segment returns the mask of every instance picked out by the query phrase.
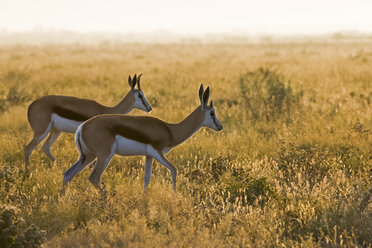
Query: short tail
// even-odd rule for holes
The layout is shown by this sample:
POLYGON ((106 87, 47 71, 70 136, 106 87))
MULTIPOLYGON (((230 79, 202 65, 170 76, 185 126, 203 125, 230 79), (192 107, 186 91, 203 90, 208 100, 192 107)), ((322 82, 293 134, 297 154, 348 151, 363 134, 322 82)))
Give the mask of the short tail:
POLYGON ((82 126, 80 125, 77 130, 75 134, 75 141, 77 146, 80 153, 81 158, 81 162, 85 162, 84 161, 86 157, 83 150, 81 139, 81 130, 82 126))

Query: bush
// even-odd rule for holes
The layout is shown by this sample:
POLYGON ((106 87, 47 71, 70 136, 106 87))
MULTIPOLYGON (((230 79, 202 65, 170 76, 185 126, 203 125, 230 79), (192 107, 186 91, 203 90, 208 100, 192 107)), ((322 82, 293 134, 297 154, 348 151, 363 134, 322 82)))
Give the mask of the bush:
POLYGON ((265 177, 260 178, 238 177, 234 180, 230 181, 227 186, 224 190, 228 194, 224 194, 229 202, 233 203, 239 200, 243 206, 253 204, 259 198, 259 203, 262 207, 265 203, 269 198, 269 197, 274 195, 274 191, 272 186, 265 177))
POLYGON ((9 165, 10 164, 4 164, 0 169, 0 186, 3 187, 4 187, 5 192, 1 192, 0 194, 1 196, 1 193, 8 193, 10 188, 12 184, 16 183, 16 177, 17 177, 19 173, 19 169, 17 167, 9 165))
POLYGON ((8 71, 2 76, 1 81, 5 82, 6 83, 22 83, 27 81, 30 77, 28 71, 27 73, 27 68, 26 68, 22 70, 10 70, 8 71))
POLYGON ((16 85, 14 86, 13 86, 8 89, 0 89, 0 114, 8 110, 10 107, 20 105, 31 100, 32 98, 30 94, 25 91, 25 89, 20 88, 16 85))
POLYGON ((329 172, 333 168, 340 168, 344 166, 344 165, 340 159, 331 154, 328 148, 321 149, 318 145, 313 146, 309 145, 296 145, 295 143, 289 142, 288 148, 285 141, 283 139, 281 146, 281 148, 276 159, 275 159, 280 169, 281 173, 283 173, 283 178, 289 182, 296 178, 299 173, 303 176, 305 181, 309 181, 313 185, 323 180, 323 179, 329 172))
POLYGON ((372 154, 364 151, 359 148, 356 146, 348 144, 334 144, 330 146, 329 145, 329 149, 332 154, 337 157, 342 161, 346 168, 349 172, 356 171, 362 171, 369 167, 370 163, 372 159, 372 154))
POLYGON ((24 69, 25 70, 10 70, 3 74, 0 78, 0 114, 6 111, 13 106, 20 105, 32 99, 31 94, 19 85, 24 85, 24 83, 28 81, 30 77, 28 72, 24 69))
POLYGON ((39 247, 42 243, 44 241, 45 231, 39 229, 33 224, 25 228, 25 223, 23 219, 19 216, 20 210, 12 206, 2 206, 0 209, 0 248, 11 247, 39 247))
POLYGON ((351 174, 355 172, 360 172, 368 169, 370 158, 368 154, 365 154, 357 147, 351 145, 337 144, 326 147, 322 147, 318 145, 310 145, 306 144, 298 145, 292 142, 288 142, 288 145, 283 139, 280 150, 275 160, 284 176, 289 181, 299 173, 305 177, 303 178, 314 184, 322 180, 325 176, 329 175, 330 171, 334 169, 341 169, 346 173, 351 174))
POLYGON ((255 71, 247 73, 240 77, 240 89, 245 106, 249 117, 253 120, 259 120, 274 121, 284 117, 287 122, 291 120, 291 112, 297 109, 303 96, 303 91, 294 92, 289 81, 285 81, 282 76, 279 75, 274 71, 267 69, 261 68, 255 71))
MULTIPOLYGON (((300 241, 299 237, 307 237, 311 236, 319 242, 328 244, 330 238, 335 243, 341 243, 345 242, 358 243, 362 245, 371 244, 370 231, 372 227, 370 219, 370 209, 369 205, 372 193, 372 188, 369 182, 359 177, 357 173, 352 173, 344 161, 354 161, 348 156, 348 160, 344 160, 337 149, 305 144, 300 145, 282 140, 281 148, 274 160, 273 166, 275 175, 276 194, 276 198, 279 208, 278 212, 285 228, 282 236, 295 240, 300 241)), ((351 147, 346 148, 342 146, 340 151, 351 150, 356 153, 350 153, 351 157, 358 153, 351 147)))

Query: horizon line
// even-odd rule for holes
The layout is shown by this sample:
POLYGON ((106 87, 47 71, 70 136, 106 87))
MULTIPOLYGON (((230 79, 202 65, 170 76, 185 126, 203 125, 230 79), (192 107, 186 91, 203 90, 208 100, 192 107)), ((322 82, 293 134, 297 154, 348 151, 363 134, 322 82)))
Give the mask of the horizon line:
POLYGON ((214 30, 206 31, 188 32, 190 31, 178 31, 162 28, 151 30, 127 30, 123 31, 95 30, 86 31, 63 28, 47 27, 40 25, 31 29, 19 30, 10 29, 6 27, 0 27, 0 35, 4 34, 8 34, 12 35, 17 34, 42 33, 44 34, 59 33, 68 33, 86 35, 148 35, 150 36, 158 34, 164 34, 181 37, 183 36, 194 37, 209 36, 207 35, 226 36, 251 37, 263 36, 282 37, 290 37, 307 36, 311 37, 318 36, 326 36, 339 34, 344 35, 354 35, 367 36, 372 35, 372 31, 353 29, 337 29, 325 31, 309 31, 297 32, 299 31, 291 32, 292 31, 284 32, 261 31, 245 29, 233 29, 229 31, 225 30, 219 31, 214 30))

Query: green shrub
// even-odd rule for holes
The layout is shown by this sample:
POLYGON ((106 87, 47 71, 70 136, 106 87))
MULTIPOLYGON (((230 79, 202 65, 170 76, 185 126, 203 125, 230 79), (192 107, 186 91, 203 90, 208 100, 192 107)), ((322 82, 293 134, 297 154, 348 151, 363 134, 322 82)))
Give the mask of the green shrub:
POLYGON ((299 173, 303 176, 305 181, 309 181, 313 185, 318 182, 322 180, 329 172, 333 168, 339 168, 344 167, 342 160, 330 153, 329 148, 322 148, 317 145, 312 146, 310 145, 297 145, 294 143, 290 142, 288 147, 285 141, 283 141, 282 145, 277 157, 275 159, 280 169, 281 173, 283 173, 283 178, 289 182, 295 178, 299 173))
POLYGON ((10 107, 20 105, 32 99, 31 94, 25 90, 26 89, 21 86, 30 79, 30 75, 26 70, 10 70, 3 74, 0 78, 0 114, 8 110, 10 107))
POLYGON ((6 193, 8 192, 11 185, 12 184, 16 183, 16 177, 17 177, 19 173, 19 169, 16 167, 12 166, 8 164, 4 164, 0 169, 0 186, 5 188, 5 192, 0 192, 2 193, 6 193))
POLYGON ((45 235, 45 231, 39 229, 33 224, 25 228, 25 222, 20 216, 20 210, 12 206, 2 206, 0 209, 0 248, 11 247, 39 247, 44 240, 45 235))
POLYGON ((260 178, 242 177, 238 176, 233 180, 229 181, 224 191, 228 193, 224 195, 229 202, 233 203, 239 200, 243 206, 252 204, 258 199, 261 206, 269 199, 269 197, 274 195, 274 191, 272 186, 265 177, 260 178))
POLYGON ((26 81, 30 78, 28 71, 27 73, 27 68, 23 69, 25 70, 10 70, 5 73, 4 74, 1 78, 1 82, 2 81, 8 84, 9 83, 22 83, 26 81))
POLYGON ((32 98, 31 96, 26 90, 15 85, 7 89, 0 89, 0 114, 8 110, 10 107, 20 105, 31 100, 32 98))
POLYGON ((333 169, 341 169, 348 173, 358 172, 368 169, 369 163, 371 158, 368 154, 364 154, 358 147, 346 144, 336 144, 328 147, 324 147, 317 145, 309 145, 307 144, 297 145, 291 142, 288 145, 284 140, 276 158, 276 161, 283 174, 289 181, 300 172, 310 182, 315 183, 321 180, 333 169))
POLYGON ((261 68, 255 71, 247 73, 241 76, 239 81, 240 85, 240 89, 243 100, 248 116, 253 120, 259 120, 274 121, 284 117, 286 121, 290 121, 292 112, 298 108, 303 95, 303 91, 294 92, 289 81, 285 81, 282 76, 279 75, 274 71, 267 69, 261 68))
POLYGON ((362 151, 361 149, 356 146, 348 144, 334 144, 330 146, 329 145, 329 149, 332 154, 337 157, 342 161, 346 168, 349 172, 354 171, 361 171, 369 167, 370 166, 370 162, 372 159, 372 154, 367 152, 362 151))

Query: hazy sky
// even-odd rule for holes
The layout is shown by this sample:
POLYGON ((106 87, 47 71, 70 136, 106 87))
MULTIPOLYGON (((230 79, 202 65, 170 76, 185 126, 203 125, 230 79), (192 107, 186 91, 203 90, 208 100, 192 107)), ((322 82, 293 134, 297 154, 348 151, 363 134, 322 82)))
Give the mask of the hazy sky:
POLYGON ((38 27, 69 30, 87 32, 94 31, 125 32, 153 32, 161 30, 187 34, 245 32, 249 33, 286 34, 300 33, 304 34, 334 32, 342 30, 353 30, 365 32, 372 32, 372 0, 259 0, 255 1, 247 0, 187 0, 183 1, 175 0, 87 0, 0 0, 0 29, 4 28, 10 31, 27 31, 38 27))

